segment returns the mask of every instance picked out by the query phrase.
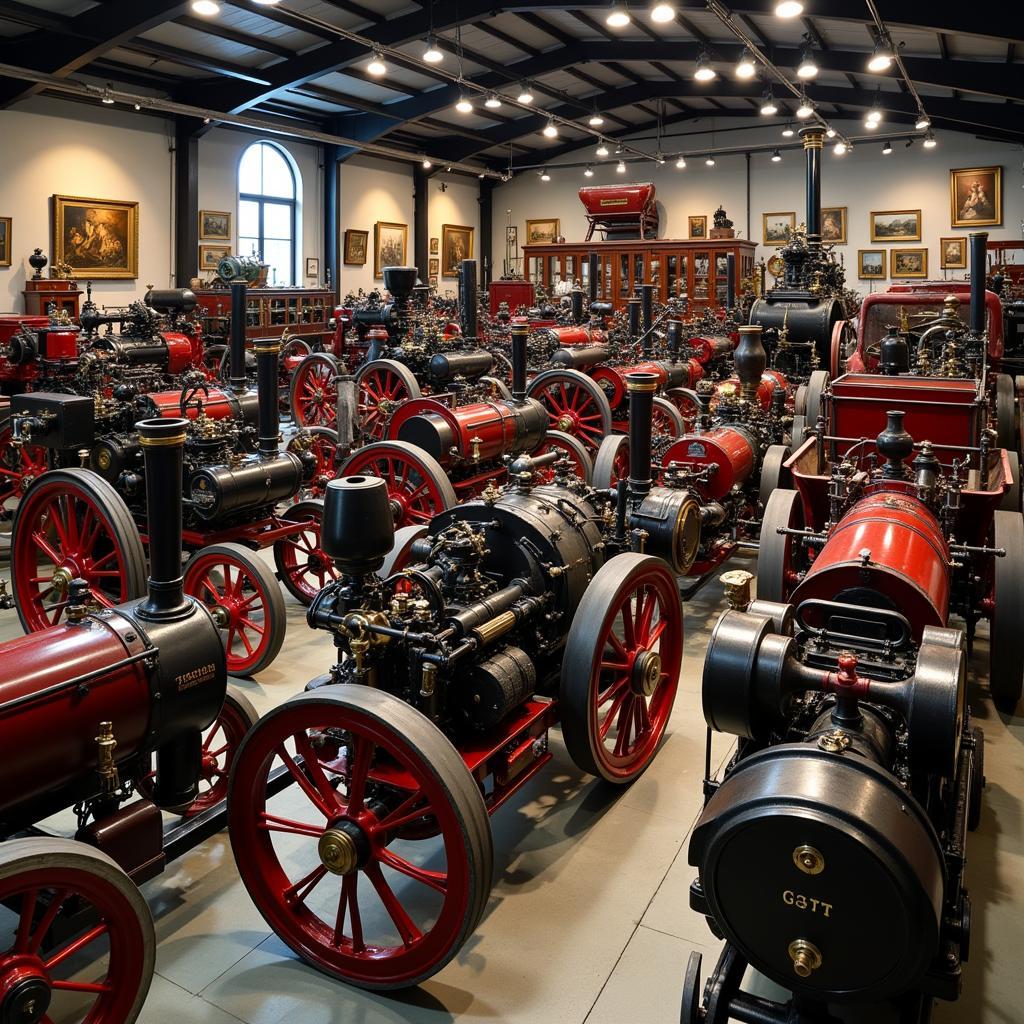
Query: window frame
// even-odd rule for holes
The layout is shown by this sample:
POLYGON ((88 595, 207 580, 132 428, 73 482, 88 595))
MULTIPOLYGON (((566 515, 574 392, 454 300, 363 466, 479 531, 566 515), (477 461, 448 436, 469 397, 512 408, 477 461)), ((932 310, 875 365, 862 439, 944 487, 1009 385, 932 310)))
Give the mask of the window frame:
MULTIPOLYGON (((289 213, 290 237, 287 241, 290 247, 290 266, 289 281, 283 287, 296 287, 298 242, 296 235, 297 231, 298 185, 297 174, 289 155, 283 148, 272 142, 265 140, 260 140, 252 143, 243 150, 236 174, 236 187, 238 196, 239 232, 238 236, 241 240, 241 205, 244 201, 257 203, 258 236, 257 241, 260 257, 263 259, 266 246, 265 225, 265 206, 269 204, 288 207, 289 213), (260 193, 241 192, 241 167, 248 153, 255 147, 268 147, 274 149, 284 162, 291 176, 292 186, 292 197, 288 198, 260 193)), ((271 241, 286 241, 283 239, 271 239, 271 241)))

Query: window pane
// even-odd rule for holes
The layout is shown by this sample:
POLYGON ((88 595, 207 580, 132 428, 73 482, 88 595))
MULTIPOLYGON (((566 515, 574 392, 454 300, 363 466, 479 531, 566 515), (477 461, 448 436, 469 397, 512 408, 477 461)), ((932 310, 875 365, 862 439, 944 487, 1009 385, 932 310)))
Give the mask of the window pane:
POLYGON ((270 264, 271 268, 269 279, 272 284, 289 286, 293 284, 292 271, 292 244, 287 241, 266 241, 264 247, 264 261, 270 264))
POLYGON ((246 256, 253 254, 259 254, 259 241, 257 237, 253 236, 239 236, 238 254, 246 256))
POLYGON ((258 237, 259 231, 258 209, 259 203, 252 201, 240 201, 239 206, 239 235, 251 237, 258 237))
POLYGON ((258 194, 262 192, 262 155, 263 145, 258 143, 250 146, 243 155, 239 169, 239 191, 243 193, 258 194))
POLYGON ((291 169, 286 160, 279 150, 269 144, 263 144, 263 195, 290 198, 294 197, 294 181, 291 169))
POLYGON ((291 240, 292 215, 290 206, 269 202, 264 204, 264 237, 270 239, 291 240))

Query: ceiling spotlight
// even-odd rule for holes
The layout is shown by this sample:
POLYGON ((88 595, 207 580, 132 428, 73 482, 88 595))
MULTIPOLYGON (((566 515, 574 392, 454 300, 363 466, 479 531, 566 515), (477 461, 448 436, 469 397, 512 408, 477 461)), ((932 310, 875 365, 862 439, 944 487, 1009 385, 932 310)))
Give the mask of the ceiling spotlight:
POLYGON ((555 138, 558 134, 558 129, 552 120, 549 120, 543 131, 543 135, 548 138, 555 138))
POLYGON ((473 106, 472 104, 465 94, 461 94, 459 99, 455 105, 455 109, 460 113, 467 114, 473 112, 473 106))
POLYGON ((134 106, 134 110, 139 111, 142 109, 141 104, 135 102, 134 106))
POLYGON ((589 125, 592 127, 599 127, 604 124, 604 118, 599 113, 595 112, 589 119, 589 125))
POLYGON ((620 174, 624 174, 626 170, 626 165, 621 159, 616 166, 616 172, 620 174))
POLYGON ((888 155, 892 153, 893 149, 891 143, 888 141, 886 141, 882 149, 883 155, 888 155))
POLYGON ((929 130, 923 142, 924 147, 928 149, 934 148, 937 144, 934 134, 929 130))
POLYGON ((705 164, 710 167, 714 167, 716 162, 714 156, 709 154, 705 160, 705 164))
POLYGON ((797 118, 802 119, 810 118, 814 112, 814 105, 805 97, 803 97, 800 105, 796 111, 797 118))
POLYGON ((780 151, 777 147, 772 153, 771 158, 772 162, 780 162, 782 159, 780 151))
POLYGON ((920 131, 923 131, 931 127, 931 123, 929 117, 922 111, 921 111, 915 124, 915 128, 920 131))
POLYGON ((866 129, 872 131, 876 130, 879 126, 879 121, 870 119, 867 119, 864 125, 866 129))
POLYGON ((686 163, 685 158, 681 157, 677 159, 675 167, 678 169, 686 169, 686 163))
POLYGON ((253 0, 254 3, 261 6, 275 6, 280 0, 253 0))
POLYGON ((659 2, 654 5, 650 12, 650 17, 653 23, 665 23, 671 21, 675 16, 676 11, 672 4, 665 2, 659 2))
POLYGON ((517 102, 524 104, 532 104, 534 101, 534 97, 532 91, 528 85, 524 85, 520 90, 519 94, 517 97, 517 102))
POLYGON ((778 108, 774 101, 773 90, 769 87, 763 94, 760 113, 765 116, 773 116, 778 112, 778 108))
POLYGON ((867 70, 876 73, 880 73, 889 69, 893 62, 894 54, 891 45, 885 40, 879 39, 875 46, 867 63, 867 70))
POLYGON ((444 58, 443 52, 438 49, 435 42, 432 38, 428 37, 426 44, 427 47, 421 58, 429 64, 433 64, 440 63, 444 58))
POLYGON ((805 80, 813 79, 818 73, 819 69, 813 57, 811 49, 809 45, 805 45, 801 54, 801 58, 796 71, 798 77, 805 80))
POLYGON ((366 69, 369 74, 379 78, 387 73, 387 68, 383 60, 383 56, 379 51, 375 51, 366 69))
POLYGON ((609 151, 606 145, 602 142, 597 148, 595 152, 598 157, 606 157, 609 155, 609 151))
POLYGON ((631 18, 625 6, 621 5, 614 6, 606 17, 606 24, 611 27, 616 28, 621 28, 630 24, 631 18))
POLYGON ((489 93, 485 101, 485 107, 492 109, 500 108, 502 105, 501 100, 493 93, 489 93))
POLYGON ((594 173, 592 168, 588 165, 584 172, 584 177, 592 177, 594 173))
POLYGON ((753 78, 756 73, 756 66, 754 62, 753 57, 749 49, 745 47, 742 52, 738 63, 735 70, 735 75, 737 79, 746 80, 753 78))
POLYGON ((111 85, 109 82, 106 87, 105 87, 101 96, 101 102, 105 105, 113 105, 115 101, 111 93, 111 85))
POLYGON ((699 82, 707 82, 711 81, 716 77, 716 73, 711 64, 710 57, 706 50, 701 52, 697 60, 697 65, 694 75, 694 79, 699 82))
POLYGON ((837 134, 834 128, 830 126, 826 129, 826 136, 830 139, 834 138, 837 134))
POLYGON ((191 6, 191 10, 196 14, 209 17, 217 15, 220 10, 220 5, 213 0, 193 0, 191 6))
POLYGON ((794 136, 795 133, 791 123, 787 123, 782 132, 783 137, 789 138, 794 136))
POLYGON ((841 140, 836 142, 834 148, 834 152, 839 156, 844 155, 847 151, 847 147, 846 143, 841 140))
POLYGON ((785 19, 790 19, 798 16, 803 12, 804 6, 801 0, 778 0, 774 7, 774 12, 775 16, 785 19))
POLYGON ((551 180, 550 174, 548 172, 546 168, 540 172, 539 178, 543 182, 547 182, 551 180))

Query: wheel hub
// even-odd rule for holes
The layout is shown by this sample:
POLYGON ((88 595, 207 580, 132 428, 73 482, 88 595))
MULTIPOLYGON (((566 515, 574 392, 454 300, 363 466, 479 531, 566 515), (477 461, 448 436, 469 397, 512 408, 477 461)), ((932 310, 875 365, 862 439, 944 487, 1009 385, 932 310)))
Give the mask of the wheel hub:
POLYGON ((67 566, 61 566, 55 570, 51 579, 51 584, 54 589, 62 593, 67 591, 72 581, 78 574, 74 571, 73 567, 67 566))
POLYGON ((0 1024, 38 1024, 46 1014, 51 1000, 51 989, 41 969, 27 965, 13 968, 8 977, 0 981, 0 991, 4 992, 0 1006, 0 1024))
POLYGON ((557 428, 563 432, 569 433, 574 425, 574 420, 572 416, 568 414, 562 414, 557 421, 557 428))
POLYGON ((318 853, 324 867, 333 874, 349 875, 365 863, 369 852, 369 845, 361 830, 353 821, 342 821, 325 830, 318 841, 318 853))
POLYGON ((208 609, 218 628, 225 629, 230 625, 231 619, 231 614, 228 608, 221 604, 217 604, 208 609))
POLYGON ((635 694, 647 697, 652 696, 658 684, 662 671, 662 665, 660 656, 657 652, 644 650, 638 653, 633 664, 631 676, 631 686, 635 694))

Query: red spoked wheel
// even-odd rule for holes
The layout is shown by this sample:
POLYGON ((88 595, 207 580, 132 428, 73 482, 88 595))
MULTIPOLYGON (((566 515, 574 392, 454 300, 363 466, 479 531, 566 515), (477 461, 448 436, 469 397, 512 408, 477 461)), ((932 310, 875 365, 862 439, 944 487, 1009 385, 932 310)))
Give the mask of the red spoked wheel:
POLYGON ((625 784, 639 776, 652 761, 670 717, 680 674, 683 639, 683 615, 676 578, 662 558, 628 552, 611 559, 598 571, 581 601, 570 628, 561 674, 560 708, 563 736, 570 755, 579 768, 611 782, 625 784))
POLYGON ((615 487, 620 479, 627 479, 629 475, 629 441, 627 435, 611 435, 603 440, 594 462, 593 485, 600 490, 606 490, 615 487))
POLYGON ((250 676, 267 667, 279 653, 286 630, 286 611, 283 596, 274 573, 256 554, 236 542, 208 545, 194 554, 185 567, 184 591, 205 605, 219 628, 224 643, 229 675, 250 676))
POLYGON ((37 478, 18 505, 12 528, 11 565, 14 598, 22 626, 29 634, 59 623, 67 602, 67 592, 72 579, 85 579, 94 602, 106 608, 144 595, 146 588, 146 558, 138 531, 125 502, 109 483, 89 469, 51 470, 37 478))
POLYGON ((694 430, 701 408, 700 401, 696 392, 690 389, 682 388, 673 388, 665 391, 665 397, 679 412, 683 420, 684 433, 694 430))
POLYGON ((14 505, 35 479, 48 469, 48 450, 42 446, 29 444, 15 445, 12 440, 13 434, 11 427, 5 422, 0 428, 0 518, 7 518, 13 513, 14 505))
POLYGON ((371 444, 354 453, 342 467, 339 475, 346 476, 358 474, 380 477, 386 481, 395 527, 426 523, 439 513, 455 506, 458 498, 441 465, 427 453, 408 442, 396 441, 385 441, 371 444))
POLYGON ((764 506, 757 559, 757 599, 786 603, 801 574, 806 565, 804 549, 791 533, 778 533, 779 529, 801 529, 804 525, 803 508, 798 491, 783 487, 779 487, 770 493, 764 506))
POLYGON ((598 384, 585 374, 572 370, 547 370, 533 379, 528 388, 528 395, 542 403, 548 411, 552 428, 578 438, 590 452, 596 452, 602 439, 612 431, 612 412, 607 398, 598 384))
POLYGON ((291 386, 292 376, 301 364, 303 360, 313 352, 312 346, 304 339, 296 337, 285 341, 280 352, 278 363, 278 383, 279 407, 282 413, 289 413, 291 405, 291 386))
MULTIPOLYGON (((246 734, 259 720, 259 714, 243 692, 235 685, 229 683, 220 715, 203 735, 199 787, 199 796, 187 807, 176 810, 184 818, 195 817, 227 798, 229 774, 237 752, 246 734)), ((155 771, 151 769, 135 781, 136 790, 150 800, 154 793, 155 771)))
POLYGON ((281 584, 301 603, 308 605, 325 586, 339 575, 332 560, 323 550, 321 544, 321 530, 323 518, 323 500, 309 500, 295 503, 281 514, 281 519, 302 524, 293 535, 275 542, 272 550, 281 584))
POLYGON ((358 418, 363 433, 369 437, 379 440, 384 438, 388 421, 395 409, 405 401, 421 398, 421 390, 415 377, 408 368, 395 360, 379 359, 366 364, 356 373, 356 384, 358 396, 358 418))
MULTIPOLYGON (((594 468, 592 459, 583 442, 571 435, 557 430, 548 430, 540 447, 533 453, 534 457, 552 451, 557 451, 571 460, 575 475, 587 483, 592 481, 594 468)), ((543 466, 536 474, 538 480, 547 483, 554 479, 555 471, 553 466, 543 466)))
POLYGON ((493 856, 492 838, 481 792, 456 749, 424 715, 385 691, 347 683, 301 694, 265 715, 244 741, 232 771, 228 804, 230 836, 240 874, 253 901, 276 934, 300 957, 329 975, 368 989, 392 989, 415 985, 436 973, 455 955, 480 920, 490 891, 493 856), (282 765, 300 787, 302 804, 288 793, 287 816, 266 797, 268 775, 282 765), (433 838, 403 838, 413 824, 433 838))
POLYGON ((290 406, 293 419, 296 425, 310 427, 319 425, 334 426, 337 418, 337 388, 336 379, 339 373, 339 366, 335 357, 327 353, 313 353, 301 361, 292 377, 290 392, 290 406))
POLYGON ((336 474, 335 460, 338 441, 338 431, 332 428, 317 426, 308 428, 309 439, 300 439, 300 435, 296 435, 288 442, 287 451, 297 452, 300 446, 304 448, 307 443, 316 461, 315 469, 309 482, 304 489, 306 494, 312 498, 324 498, 326 491, 326 485, 336 474))
POLYGON ((28 838, 6 841, 0 847, 0 902, 19 916, 0 958, 0 1019, 21 1024, 48 1024, 56 1020, 78 1024, 131 1024, 138 1018, 151 984, 155 960, 155 937, 151 914, 139 890, 111 858, 81 843, 55 838, 28 838), (47 940, 55 921, 74 914, 87 922, 75 937, 48 949, 47 940))
POLYGON ((682 415, 675 405, 665 398, 657 396, 653 399, 652 408, 652 431, 655 436, 661 435, 673 438, 681 437, 686 431, 684 420, 682 415))

